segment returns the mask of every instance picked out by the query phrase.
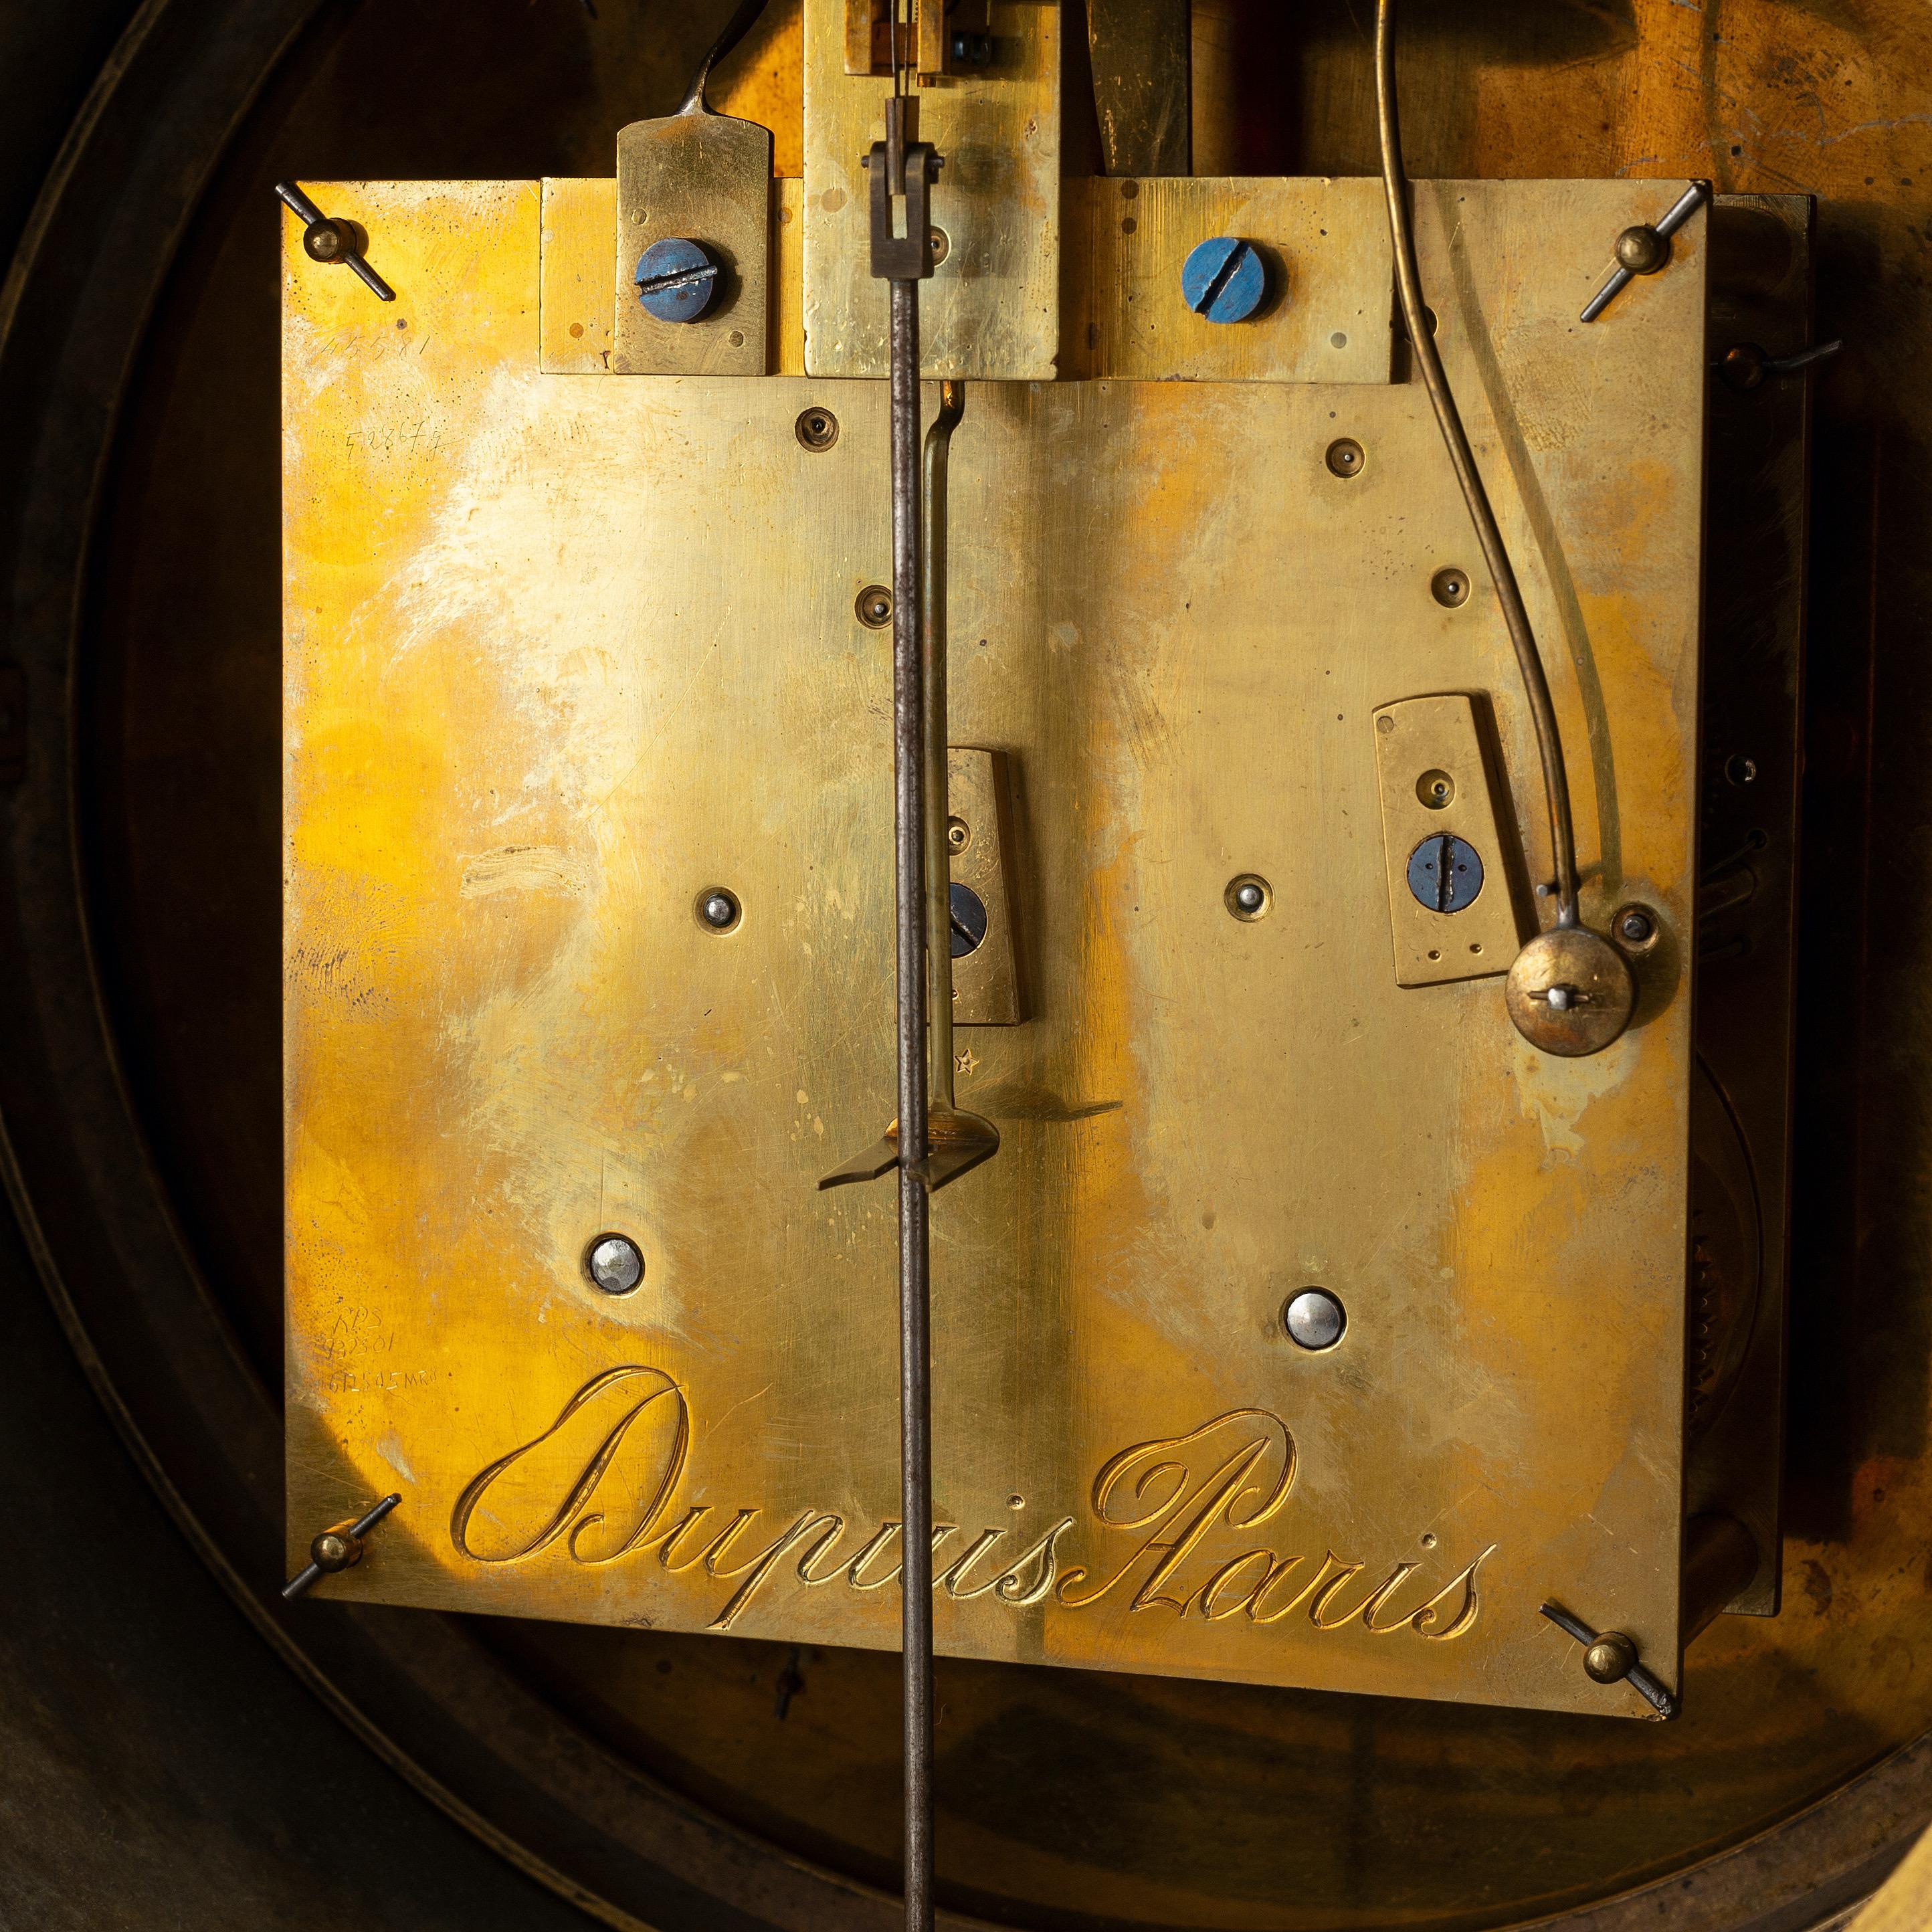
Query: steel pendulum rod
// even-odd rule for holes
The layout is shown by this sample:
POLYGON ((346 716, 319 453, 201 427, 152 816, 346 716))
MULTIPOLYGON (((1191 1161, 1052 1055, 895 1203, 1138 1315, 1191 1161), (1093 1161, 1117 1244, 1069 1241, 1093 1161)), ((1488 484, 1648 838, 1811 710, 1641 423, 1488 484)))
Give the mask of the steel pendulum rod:
POLYGON ((893 588, 896 1010, 902 1551, 902 1567, 905 1921, 910 1932, 929 1932, 934 1921, 932 1791, 933 1730, 929 1270, 928 1101, 926 940, 926 762, 920 424, 918 282, 931 274, 929 186, 936 156, 916 140, 916 104, 907 92, 898 4, 892 6, 894 89, 886 105, 886 141, 874 145, 868 160, 872 274, 888 283, 893 588), (902 207, 903 235, 893 218, 902 207))
POLYGON ((903 1546, 902 1571, 905 1830, 904 1872, 907 1925, 921 1932, 932 1926, 932 1596, 928 1584, 931 1540, 931 1404, 929 1336, 929 1191, 920 1169, 927 1154, 924 718, 920 622, 919 341, 916 283, 896 279, 890 282, 892 480, 894 567, 894 702, 897 958, 897 1082, 899 1130, 899 1276, 903 1546))

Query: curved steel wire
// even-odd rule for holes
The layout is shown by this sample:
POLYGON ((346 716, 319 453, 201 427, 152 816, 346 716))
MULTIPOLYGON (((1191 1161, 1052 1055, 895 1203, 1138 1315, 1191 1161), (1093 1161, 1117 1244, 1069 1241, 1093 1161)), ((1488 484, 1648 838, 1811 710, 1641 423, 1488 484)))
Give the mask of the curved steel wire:
POLYGON ((1399 298, 1403 322, 1501 604, 1530 709, 1541 764, 1555 868, 1559 926, 1578 925, 1576 848, 1566 766, 1548 680, 1516 575, 1432 333, 1423 297, 1401 152, 1394 70, 1394 0, 1377 0, 1375 52, 1379 141, 1399 298))

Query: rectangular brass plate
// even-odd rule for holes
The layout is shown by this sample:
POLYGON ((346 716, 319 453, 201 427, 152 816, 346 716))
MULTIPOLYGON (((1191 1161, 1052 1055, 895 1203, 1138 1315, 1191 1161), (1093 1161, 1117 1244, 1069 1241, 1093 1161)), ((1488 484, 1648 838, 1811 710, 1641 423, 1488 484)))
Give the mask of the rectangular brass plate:
POLYGON ((1061 367, 1064 375, 1136 380, 1260 380, 1386 382, 1390 376, 1392 264, 1380 183, 1372 180, 1082 178, 1066 182, 1066 302, 1061 367), (1179 267, 1196 242, 1226 234, 1257 246, 1267 271, 1270 290, 1258 314, 1240 324, 1214 324, 1190 310, 1182 293, 1179 267))
MULTIPOLYGON (((615 289, 610 271, 610 244, 616 220, 616 182, 608 178, 547 178, 542 184, 538 349, 539 367, 548 374, 614 374, 615 289)), ((802 182, 794 177, 772 181, 766 308, 769 329, 764 367, 773 374, 804 374, 802 298, 802 182)))
MULTIPOLYGON (((1072 178, 1062 184, 1064 375, 1082 379, 1387 382, 1390 376, 1390 258, 1374 183, 1367 182, 1265 182, 1197 178, 1136 182, 1138 218, 1122 217, 1121 182, 1072 178), (1176 266, 1198 221, 1252 235, 1281 266, 1282 297, 1249 326, 1216 327, 1188 313, 1179 296, 1176 266), (1124 218, 1136 218, 1142 239, 1130 246, 1115 231, 1124 218)), ((540 365, 548 373, 622 374, 613 350, 615 307, 609 254, 617 209, 613 180, 562 178, 544 181, 540 304, 540 365)), ((765 366, 776 374, 804 374, 802 182, 782 178, 773 182, 768 296, 771 325, 765 366)))
POLYGON ((950 880, 974 891, 986 910, 986 928, 980 946, 952 962, 952 1015, 955 1025, 1013 1025, 1024 1017, 1012 912, 1016 854, 1006 761, 1000 752, 956 746, 948 751, 948 815, 964 827, 968 844, 950 859, 950 880))
MULTIPOLYGON (((1537 1606, 1552 1594, 1676 1678, 1688 1088, 1705 259, 1701 225, 1594 330, 1575 322, 1620 229, 1655 210, 1666 184, 1430 184, 1418 191, 1425 276, 1444 345, 1544 644, 1574 776, 1588 919, 1640 898, 1676 936, 1636 1028, 1593 1060, 1540 1057, 1510 1030, 1493 980, 1403 989, 1394 979, 1372 716, 1392 700, 1447 689, 1483 693, 1533 877, 1546 875, 1534 749, 1505 634, 1486 589, 1446 610, 1428 584, 1474 548, 1426 398, 1414 384, 976 384, 952 448, 952 735, 1009 758, 1031 1018, 974 1033, 959 1100, 998 1124, 1001 1150, 934 1204, 938 1640, 951 1654, 1640 1715, 1628 1686, 1596 1687, 1537 1606), (1284 1300, 1313 1283, 1348 1306, 1340 1346, 1305 1354, 1282 1331, 1284 1300), (1252 872, 1271 884, 1267 917, 1229 917, 1226 882, 1252 872), (1346 480, 1324 459, 1344 434, 1366 454, 1346 480)), ((892 1112, 890 646, 853 601, 890 574, 884 385, 667 376, 588 382, 538 369, 537 183, 338 184, 326 205, 365 226, 400 298, 392 308, 290 246, 284 254, 286 1009, 289 1550, 392 1488, 404 1497, 362 1564, 320 1588, 360 1600, 886 1647, 896 1644, 897 1418, 892 1190, 814 1185, 892 1112), (643 1285, 610 1298, 585 1278, 585 1246, 608 1228, 640 1244, 643 1285), (793 426, 808 399, 841 419, 831 449, 802 448, 793 426), (742 902, 736 930, 712 933, 694 908, 718 885, 742 902)))
MULTIPOLYGON (((998 0, 991 10, 998 63, 986 78, 949 78, 919 92, 919 137, 934 145, 945 162, 932 194, 932 223, 946 236, 948 252, 921 292, 922 366, 927 375, 1008 380, 1051 380, 1058 349, 1060 195, 1060 9, 1032 0, 998 0)), ((884 104, 892 82, 846 74, 843 0, 807 0, 805 11, 805 308, 807 369, 815 376, 883 376, 888 372, 886 285, 870 274, 868 197, 862 158, 884 134, 884 104)))
POLYGON ((1416 987, 1505 973, 1533 924, 1519 921, 1514 874, 1520 873, 1520 841, 1513 824, 1506 841, 1499 830, 1490 770, 1474 700, 1464 694, 1406 698, 1379 709, 1373 717, 1388 899, 1397 984, 1416 987), (1460 840, 1477 854, 1484 872, 1462 886, 1470 896, 1447 912, 1420 898, 1412 882, 1412 864, 1420 856, 1430 868, 1423 883, 1432 884, 1445 868, 1438 854, 1444 839, 1460 840))
POLYGON ((616 208, 613 230, 616 310, 613 368, 615 373, 762 375, 767 369, 771 244, 772 136, 755 122, 714 113, 692 112, 630 124, 619 130, 616 145, 616 208), (719 289, 711 310, 693 322, 666 321, 652 316, 636 296, 634 279, 641 255, 652 243, 674 238, 699 239, 718 266, 719 289))

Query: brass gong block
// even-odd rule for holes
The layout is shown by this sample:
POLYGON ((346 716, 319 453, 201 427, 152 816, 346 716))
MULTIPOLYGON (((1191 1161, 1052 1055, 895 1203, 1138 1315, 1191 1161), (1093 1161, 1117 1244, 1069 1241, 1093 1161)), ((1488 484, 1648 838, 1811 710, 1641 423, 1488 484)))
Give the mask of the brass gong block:
MULTIPOLYGON (((934 1202, 937 1643, 957 1654, 1640 1717, 1628 1682, 1595 1683, 1539 1606, 1554 1598, 1678 1683, 1691 1039, 1688 965, 1659 948, 1629 1029, 1586 1058, 1539 1052, 1511 1024, 1502 976, 1551 912, 1536 748, 1510 648, 1426 399, 1389 336, 1387 241, 1370 183, 1276 184, 1284 304, 1156 381, 1124 309, 1113 184, 1070 184, 1061 207, 1060 314, 1084 319, 1057 381, 972 380, 952 458, 950 685, 956 742, 998 752, 1012 784, 997 855, 1022 1017, 956 1031, 958 1103, 998 1126, 1000 1152, 934 1202)), ((290 1550, 391 1490, 404 1500, 362 1562, 319 1592, 364 1601, 892 1648, 899 1628, 892 1190, 815 1186, 892 1115, 890 637, 856 616, 861 593, 890 579, 885 385, 818 376, 796 220, 774 226, 770 376, 610 374, 611 184, 486 182, 332 185, 326 205, 365 230, 396 303, 284 249, 286 1383, 290 1550)), ((1544 645, 1572 772, 1586 925, 1639 901, 1672 933, 1692 931, 1706 288, 1700 224, 1598 325, 1578 322, 1618 234, 1668 205, 1668 183, 1421 184, 1422 264, 1448 362, 1544 645)), ((1145 182, 1135 246, 1167 232, 1145 182)))

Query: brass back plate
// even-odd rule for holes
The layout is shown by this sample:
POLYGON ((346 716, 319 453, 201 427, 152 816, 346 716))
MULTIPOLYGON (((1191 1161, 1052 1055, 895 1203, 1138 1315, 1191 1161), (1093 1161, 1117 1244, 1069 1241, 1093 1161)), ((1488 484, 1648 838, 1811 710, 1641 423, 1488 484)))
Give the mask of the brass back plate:
MULTIPOLYGON (((896 1359, 891 1190, 814 1191, 817 1177, 892 1112, 890 650, 853 608, 889 559, 884 385, 663 377, 589 383, 538 369, 536 183, 342 184, 329 205, 380 236, 405 322, 291 244, 285 256, 286 985, 290 1547, 392 1488, 404 1498, 359 1567, 320 1586, 341 1598, 890 1648, 898 1639, 896 1359), (640 1244, 643 1285, 611 1298, 585 1277, 586 1244, 608 1228, 640 1244), (802 448, 794 426, 808 400, 840 418, 831 448, 802 448), (694 907, 717 885, 742 902, 734 930, 707 931, 694 907)), ((1554 1061, 1516 1038, 1493 980, 1404 989, 1392 971, 1372 715, 1393 700, 1449 689, 1485 693, 1532 877, 1544 875, 1535 753, 1503 628, 1486 588, 1445 609, 1431 576, 1474 561, 1468 522, 1418 387, 1270 383, 974 385, 953 448, 952 732, 1010 760, 1031 1018, 977 1033, 959 1100, 1000 1126, 1000 1153, 935 1208, 938 1642, 950 1653, 1640 1715, 1634 1692, 1592 1684, 1537 1606, 1552 1594, 1676 1679, 1690 1004, 1682 965, 1646 982, 1637 1025, 1594 1060, 1554 1061), (1283 1301, 1312 1284, 1346 1302, 1342 1342, 1308 1354, 1283 1333, 1283 1301), (1230 880, 1269 882, 1265 916, 1230 916, 1230 880), (1346 478, 1326 459, 1338 435, 1367 452, 1346 478)), ((1576 323, 1617 232, 1660 206, 1659 184, 1425 184, 1418 207, 1438 330, 1544 640, 1574 775, 1588 920, 1640 897, 1676 933, 1691 914, 1703 374, 1702 229, 1601 326, 1576 323)))

